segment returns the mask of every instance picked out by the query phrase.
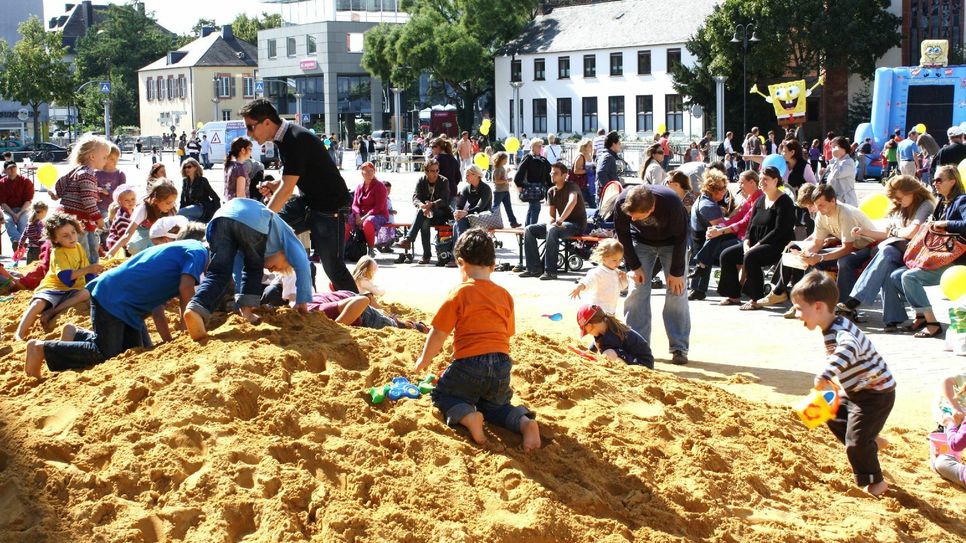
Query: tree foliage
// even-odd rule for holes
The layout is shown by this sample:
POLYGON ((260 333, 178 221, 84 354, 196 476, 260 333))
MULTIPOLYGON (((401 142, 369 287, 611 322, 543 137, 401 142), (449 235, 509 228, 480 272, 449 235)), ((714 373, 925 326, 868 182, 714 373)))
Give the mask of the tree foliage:
MULTIPOLYGON (((138 87, 138 70, 164 56, 175 44, 175 38, 158 26, 151 12, 142 14, 132 2, 124 5, 113 4, 109 5, 103 19, 92 27, 76 44, 78 74, 81 83, 92 80, 120 81, 113 86, 111 96, 114 124, 139 124, 137 91, 138 87)), ((78 100, 83 110, 93 110, 98 107, 101 97, 84 94, 78 100)))
POLYGON ((444 83, 453 93, 460 117, 460 124, 465 128, 473 123, 473 105, 478 98, 493 88, 494 57, 500 47, 517 36, 534 14, 539 0, 404 0, 401 7, 410 14, 410 20, 402 25, 382 24, 366 32, 362 66, 372 75, 391 85, 409 88, 422 72, 428 72, 433 80, 444 83))
POLYGON ((62 44, 62 34, 58 32, 46 32, 40 20, 33 16, 19 25, 18 30, 22 38, 12 47, 0 39, 0 61, 3 67, 0 71, 0 95, 13 100, 30 106, 33 113, 33 131, 36 142, 44 138, 40 128, 40 108, 42 104, 57 101, 66 101, 70 96, 73 89, 73 81, 68 64, 63 60, 67 50, 62 44))
MULTIPOLYGON (((724 0, 717 10, 708 16, 686 45, 696 60, 694 67, 678 66, 673 71, 675 90, 711 111, 715 103, 713 74, 726 76, 726 119, 729 125, 738 126, 731 121, 741 118, 742 88, 742 43, 730 43, 737 24, 754 23, 759 41, 749 45, 747 64, 749 87, 753 82, 816 76, 823 70, 843 68, 866 79, 873 77, 876 60, 891 48, 900 45, 900 18, 888 12, 889 0, 838 0, 834 3, 823 0, 724 0)), ((762 100, 749 97, 749 119, 754 119, 752 109, 763 113, 771 110, 771 106, 761 107, 762 100)))
POLYGON ((231 23, 234 35, 240 39, 248 42, 252 44, 257 44, 257 31, 262 30, 281 27, 282 23, 281 15, 262 12, 261 16, 256 16, 250 17, 243 13, 239 14, 231 23))

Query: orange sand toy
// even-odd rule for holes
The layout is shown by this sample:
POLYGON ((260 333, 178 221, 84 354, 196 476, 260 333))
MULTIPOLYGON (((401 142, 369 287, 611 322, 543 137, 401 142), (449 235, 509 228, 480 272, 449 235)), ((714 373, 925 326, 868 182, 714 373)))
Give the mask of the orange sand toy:
POLYGON ((817 427, 834 418, 839 406, 839 397, 836 391, 832 390, 824 390, 820 391, 812 389, 810 393, 797 404, 795 410, 805 425, 811 429, 817 427))

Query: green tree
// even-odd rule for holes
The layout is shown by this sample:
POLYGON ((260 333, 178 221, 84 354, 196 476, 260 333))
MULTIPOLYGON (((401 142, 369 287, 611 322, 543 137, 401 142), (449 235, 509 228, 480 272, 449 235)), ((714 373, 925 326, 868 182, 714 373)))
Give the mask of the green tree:
POLYGON ((281 15, 262 12, 261 16, 250 17, 242 12, 231 22, 233 34, 238 38, 253 44, 257 44, 257 31, 262 30, 281 27, 282 23, 281 15))
MULTIPOLYGON (((79 78, 81 83, 92 80, 121 81, 116 86, 119 91, 111 94, 114 124, 139 125, 138 104, 138 70, 160 58, 175 45, 175 37, 158 26, 151 12, 143 13, 132 3, 120 5, 115 4, 109 5, 103 20, 89 29, 85 36, 78 40, 76 47, 79 78), (129 88, 129 92, 120 92, 129 88)), ((82 110, 95 109, 101 97, 92 98, 87 93, 80 98, 82 110)))
POLYGON ((493 89, 494 57, 502 46, 516 37, 532 17, 539 0, 405 0, 401 7, 410 14, 410 20, 402 25, 381 24, 366 32, 362 65, 370 74, 393 86, 410 87, 422 72, 428 72, 433 80, 444 84, 453 95, 459 112, 459 123, 467 130, 474 122, 473 105, 479 97, 493 89))
POLYGON ((201 29, 205 27, 215 27, 216 23, 214 19, 200 18, 193 26, 189 33, 180 35, 176 38, 174 48, 179 49, 186 45, 199 38, 201 29))
MULTIPOLYGON (((875 61, 891 48, 900 45, 900 18, 888 12, 889 0, 838 0, 834 3, 823 0, 726 0, 708 16, 685 47, 696 58, 694 67, 678 66, 672 70, 675 89, 692 103, 701 104, 707 111, 713 111, 715 103, 713 74, 726 76, 726 123, 737 132, 741 117, 742 98, 742 44, 731 42, 737 24, 754 23, 759 41, 749 45, 747 62, 749 88, 755 82, 765 83, 777 79, 816 77, 821 71, 857 74, 868 80, 874 75, 875 61)), ((749 126, 765 120, 773 121, 772 108, 759 97, 748 97, 749 126)))
POLYGON ((33 16, 19 25, 18 30, 22 38, 12 48, 4 41, 0 40, 0 95, 27 105, 33 110, 33 131, 35 142, 43 140, 43 135, 40 126, 40 108, 42 104, 57 101, 66 101, 70 96, 73 89, 73 81, 68 64, 63 60, 67 49, 62 46, 62 34, 58 32, 46 32, 40 20, 33 16))

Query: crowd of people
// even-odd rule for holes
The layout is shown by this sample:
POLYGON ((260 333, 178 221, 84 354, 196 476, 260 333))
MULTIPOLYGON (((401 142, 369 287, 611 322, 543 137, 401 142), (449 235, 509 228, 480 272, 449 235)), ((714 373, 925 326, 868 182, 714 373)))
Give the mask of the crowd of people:
MULTIPOLYGON (((235 139, 225 156, 225 191, 219 196, 204 176, 203 163, 191 156, 182 161, 180 191, 162 167, 154 168, 143 186, 130 183, 117 169, 118 147, 96 135, 82 138, 72 151, 71 168, 50 190, 57 209, 34 203, 31 183, 20 180, 15 163, 6 163, 0 189, 9 235, 33 263, 13 280, 13 288, 34 291, 14 338, 26 342, 25 372, 32 376, 101 364, 128 349, 152 345, 144 320, 151 315, 162 341, 173 338, 163 311, 168 300, 178 300, 179 326, 198 342, 208 335, 213 312, 232 311, 257 324, 259 305, 289 306, 301 313, 317 311, 344 325, 409 328, 428 334, 413 370, 424 371, 454 333, 453 360, 431 395, 449 425, 466 427, 476 443, 485 442, 484 421, 520 433, 527 452, 541 447, 539 428, 528 408, 511 404, 509 339, 516 331, 512 295, 490 279, 496 264, 493 230, 502 226, 502 207, 512 228, 523 226, 525 267, 519 277, 557 280, 558 250, 570 237, 587 233, 591 213, 609 182, 622 180, 617 164, 622 145, 617 131, 581 141, 569 166, 555 137, 531 139, 514 172, 508 168, 510 153, 494 152, 488 169, 473 163, 466 133, 456 144, 445 137, 434 138, 413 195, 414 218, 400 245, 407 248, 421 235, 424 263, 430 262, 429 228, 448 224, 454 231, 453 264, 463 281, 450 292, 429 326, 383 312, 374 251, 393 215, 388 184, 378 180, 372 162, 360 162, 362 180, 351 195, 328 148, 309 130, 281 119, 269 101, 257 98, 240 111, 250 137, 259 144, 274 141, 283 164, 278 181, 249 166, 252 141, 235 139), (58 341, 32 339, 36 325, 52 332, 60 313, 89 303, 92 330, 64 324, 58 341), (358 232, 368 250, 350 274, 342 252, 350 232, 358 232), (312 253, 330 282, 331 292, 317 292, 312 253), (528 206, 524 224, 518 224, 509 204, 514 194, 528 206), (123 262, 106 271, 99 259, 124 255, 123 262)), ((902 252, 925 224, 936 230, 966 234, 966 199, 957 168, 939 164, 928 188, 916 175, 900 173, 887 180, 886 193, 893 205, 885 225, 876 225, 856 207, 853 149, 847 139, 830 135, 828 159, 814 172, 809 151, 791 134, 779 142, 772 131, 765 143, 751 137, 741 156, 748 168, 738 173, 738 192, 729 191, 729 165, 701 160, 711 141, 691 146, 690 160, 670 171, 666 134, 648 148, 638 184, 624 188, 593 215, 612 232, 598 240, 591 258, 597 265, 577 282, 570 295, 585 302, 576 315, 581 334, 594 337, 591 349, 606 357, 653 369, 651 296, 661 271, 666 282, 662 316, 673 364, 687 364, 691 331, 690 303, 706 300, 714 267, 720 267, 719 304, 747 311, 792 302, 787 316, 823 333, 828 352, 827 366, 815 379, 815 389, 836 388, 843 394, 842 407, 828 427, 845 446, 858 484, 877 497, 887 490, 878 461, 879 434, 895 402, 896 380, 861 329, 859 309, 881 294, 885 331, 933 338, 942 332, 923 287, 937 284, 944 268, 908 268, 902 252), (784 168, 764 162, 771 150, 784 157, 784 168), (913 323, 906 327, 906 303, 914 310, 913 323)), ((952 445, 964 444, 962 421, 966 405, 966 375, 945 383, 937 418, 952 445)), ((962 464, 944 457, 934 465, 941 474, 966 486, 962 464)))

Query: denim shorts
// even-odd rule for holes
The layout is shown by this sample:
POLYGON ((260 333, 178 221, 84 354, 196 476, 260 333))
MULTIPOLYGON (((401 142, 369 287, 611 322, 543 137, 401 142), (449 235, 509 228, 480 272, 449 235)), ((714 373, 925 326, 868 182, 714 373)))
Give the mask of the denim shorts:
POLYGON ((528 408, 521 406, 513 406, 510 402, 513 394, 510 388, 510 374, 512 362, 508 354, 502 353, 490 353, 481 355, 454 360, 444 373, 431 394, 433 404, 442 411, 449 426, 456 426, 463 417, 476 411, 481 412, 487 422, 503 427, 520 434, 522 417, 532 415, 528 408))

